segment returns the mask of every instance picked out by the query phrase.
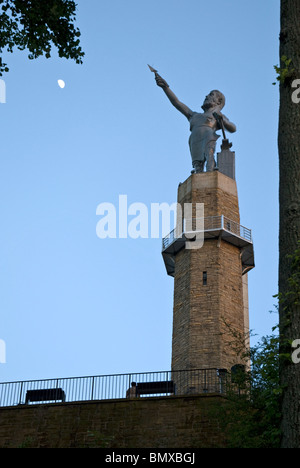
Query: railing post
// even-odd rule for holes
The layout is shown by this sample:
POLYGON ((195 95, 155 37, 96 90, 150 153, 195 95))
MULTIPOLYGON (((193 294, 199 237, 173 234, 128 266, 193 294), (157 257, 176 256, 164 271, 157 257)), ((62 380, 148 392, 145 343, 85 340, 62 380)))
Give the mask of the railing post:
POLYGON ((22 394, 23 388, 23 382, 21 382, 21 386, 19 400, 19 406, 21 403, 22 394))
POLYGON ((92 378, 92 386, 91 397, 91 401, 93 401, 94 393, 94 375, 92 378))

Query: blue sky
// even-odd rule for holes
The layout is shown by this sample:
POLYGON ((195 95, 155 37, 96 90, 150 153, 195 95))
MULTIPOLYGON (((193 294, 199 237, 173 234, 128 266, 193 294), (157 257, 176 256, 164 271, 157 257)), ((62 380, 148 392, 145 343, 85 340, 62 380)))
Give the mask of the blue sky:
POLYGON ((118 204, 119 195, 127 194, 129 204, 139 202, 146 204, 176 201, 178 184, 190 176, 191 164, 188 146, 189 129, 187 120, 170 105, 162 91, 156 85, 146 63, 156 67, 182 101, 195 111, 200 110, 205 95, 212 89, 219 89, 227 96, 224 112, 238 127, 231 139, 236 156, 236 172, 242 224, 253 230, 256 267, 249 275, 250 329, 260 336, 270 333, 277 320, 273 296, 277 291, 278 247, 278 169, 277 136, 279 98, 278 86, 272 86, 275 76, 274 65, 278 63, 279 0, 242 2, 238 0, 215 0, 214 4, 200 0, 169 0, 145 2, 134 0, 78 0, 77 24, 82 34, 81 43, 86 54, 83 66, 54 56, 49 60, 29 61, 25 52, 4 55, 11 71, 4 77, 7 89, 6 104, 0 104, 1 121, 0 193, 1 213, 0 250, 0 339, 6 342, 6 364, 0 364, 0 381, 163 370, 170 370, 173 296, 173 279, 167 276, 161 254, 161 239, 99 239, 96 234, 96 207, 103 202, 118 204), (62 90, 57 83, 62 78, 67 85, 62 90))

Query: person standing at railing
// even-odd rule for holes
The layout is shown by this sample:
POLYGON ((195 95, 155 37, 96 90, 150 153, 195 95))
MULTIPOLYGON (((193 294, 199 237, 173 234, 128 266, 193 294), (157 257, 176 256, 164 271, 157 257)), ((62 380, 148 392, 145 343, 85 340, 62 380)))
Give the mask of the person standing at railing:
POLYGON ((132 382, 131 385, 131 387, 127 390, 126 394, 126 398, 135 398, 137 397, 137 393, 136 382, 132 382))

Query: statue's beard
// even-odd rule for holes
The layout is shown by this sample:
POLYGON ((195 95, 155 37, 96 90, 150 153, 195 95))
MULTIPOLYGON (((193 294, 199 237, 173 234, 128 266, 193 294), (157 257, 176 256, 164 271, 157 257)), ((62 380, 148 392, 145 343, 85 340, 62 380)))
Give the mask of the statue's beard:
POLYGON ((202 108, 205 111, 211 108, 216 107, 216 104, 214 103, 206 102, 208 103, 203 103, 202 108))

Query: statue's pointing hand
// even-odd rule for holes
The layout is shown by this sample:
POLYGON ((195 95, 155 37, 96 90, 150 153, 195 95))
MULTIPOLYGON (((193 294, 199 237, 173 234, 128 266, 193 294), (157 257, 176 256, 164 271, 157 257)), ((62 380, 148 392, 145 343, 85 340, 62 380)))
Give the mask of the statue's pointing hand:
POLYGON ((158 86, 162 88, 168 88, 169 86, 167 82, 157 73, 155 75, 155 79, 158 86))

